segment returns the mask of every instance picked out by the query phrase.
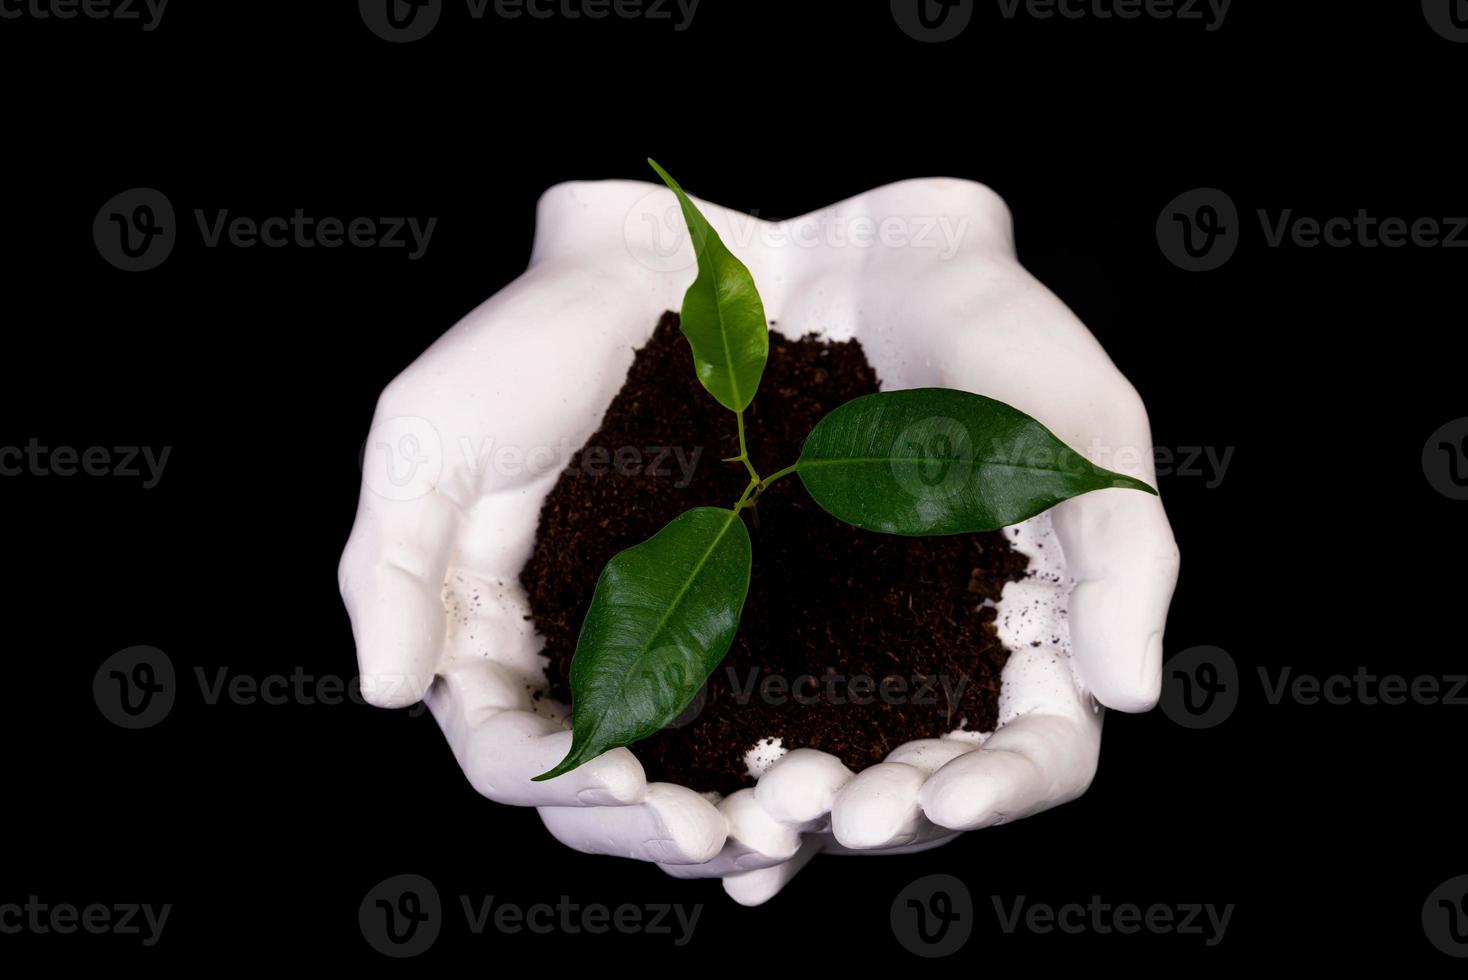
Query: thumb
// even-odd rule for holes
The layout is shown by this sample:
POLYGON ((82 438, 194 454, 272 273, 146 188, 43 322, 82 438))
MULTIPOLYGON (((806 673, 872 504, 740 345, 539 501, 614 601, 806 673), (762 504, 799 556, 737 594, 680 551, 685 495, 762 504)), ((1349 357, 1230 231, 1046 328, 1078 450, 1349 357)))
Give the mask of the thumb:
POLYGON ((1054 525, 1065 555, 1068 570, 1077 583, 1069 601, 1073 657, 1081 681, 1103 706, 1134 713, 1151 709, 1160 697, 1162 642, 1168 608, 1178 576, 1179 553, 1160 498, 1133 491, 1114 489, 1092 492, 1061 504, 1054 512, 1054 525))

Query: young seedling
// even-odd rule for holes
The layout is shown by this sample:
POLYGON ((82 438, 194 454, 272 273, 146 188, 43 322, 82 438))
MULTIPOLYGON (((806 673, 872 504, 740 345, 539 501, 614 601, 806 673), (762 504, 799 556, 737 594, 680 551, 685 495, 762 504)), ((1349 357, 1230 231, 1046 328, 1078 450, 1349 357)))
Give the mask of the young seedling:
POLYGON ((732 254, 675 180, 650 160, 679 202, 697 257, 697 276, 685 295, 680 319, 702 387, 734 415, 740 453, 726 462, 742 464, 750 480, 731 507, 697 507, 681 514, 650 539, 614 555, 599 577, 569 671, 573 700, 573 743, 565 759, 535 780, 555 778, 616 747, 629 745, 660 730, 682 712, 726 654, 735 636, 750 582, 753 547, 742 516, 778 480, 795 474, 818 505, 840 520, 866 530, 908 536, 948 535, 993 530, 1024 521, 1073 496, 1108 487, 1156 492, 1142 481, 1094 466, 1033 418, 1001 402, 969 392, 940 388, 881 392, 852 400, 829 413, 811 430, 795 462, 763 477, 748 454, 743 413, 755 396, 768 358, 769 338, 763 305, 749 270, 732 254))

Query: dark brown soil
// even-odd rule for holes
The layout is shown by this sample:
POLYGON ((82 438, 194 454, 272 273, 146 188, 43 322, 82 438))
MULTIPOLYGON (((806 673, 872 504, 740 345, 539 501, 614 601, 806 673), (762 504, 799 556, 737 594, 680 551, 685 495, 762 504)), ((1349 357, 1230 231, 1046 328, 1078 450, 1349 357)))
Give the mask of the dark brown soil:
MULTIPOLYGON (((700 698, 677 724, 634 746, 650 779, 727 793, 751 783, 743 756, 760 741, 778 737, 786 748, 811 747, 837 755, 854 771, 876 763, 900 743, 964 728, 984 732, 995 726, 1001 669, 1009 654, 997 639, 988 599, 997 600, 1005 583, 1022 577, 1028 562, 998 533, 917 539, 862 532, 820 511, 793 476, 768 489, 751 524, 755 568, 739 634, 700 698)), ((698 505, 731 506, 748 482, 742 465, 720 461, 738 453, 734 417, 699 386, 677 316, 669 312, 636 358, 598 433, 574 457, 543 505, 534 552, 521 573, 538 631, 545 637, 550 695, 569 702, 568 675, 577 637, 599 573, 614 553, 649 537, 683 510, 698 505)), ((805 435, 826 412, 855 397, 877 391, 879 382, 857 341, 831 344, 809 337, 793 342, 771 332, 769 363, 756 400, 745 414, 751 458, 766 475, 795 461, 805 435)))

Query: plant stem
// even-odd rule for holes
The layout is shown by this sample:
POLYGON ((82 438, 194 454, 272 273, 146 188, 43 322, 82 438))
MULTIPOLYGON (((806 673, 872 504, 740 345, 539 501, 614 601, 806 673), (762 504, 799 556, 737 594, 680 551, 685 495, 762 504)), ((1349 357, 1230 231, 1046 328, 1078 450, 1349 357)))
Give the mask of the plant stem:
POLYGON ((757 483, 761 482, 761 477, 753 465, 748 453, 743 415, 743 410, 736 412, 736 418, 738 434, 739 454, 735 459, 743 463, 753 482, 757 483))
POLYGON ((737 513, 749 506, 752 506, 750 499, 751 494, 754 493, 759 486, 759 482, 752 479, 745 489, 743 493, 732 509, 737 513))
POLYGON ((776 472, 766 479, 761 477, 749 458, 743 416, 743 411, 738 411, 736 416, 740 454, 730 458, 725 462, 743 462, 751 480, 732 509, 737 513, 747 508, 752 508, 757 505, 759 498, 768 487, 776 481, 797 471, 800 464, 794 464, 776 472))
POLYGON ((760 481, 752 498, 747 505, 752 508, 757 505, 762 494, 776 481, 798 470, 800 464, 794 464, 776 472, 769 477, 760 481))
POLYGON ((761 480, 761 490, 765 489, 776 481, 795 472, 800 468, 798 462, 776 472, 769 477, 761 480))

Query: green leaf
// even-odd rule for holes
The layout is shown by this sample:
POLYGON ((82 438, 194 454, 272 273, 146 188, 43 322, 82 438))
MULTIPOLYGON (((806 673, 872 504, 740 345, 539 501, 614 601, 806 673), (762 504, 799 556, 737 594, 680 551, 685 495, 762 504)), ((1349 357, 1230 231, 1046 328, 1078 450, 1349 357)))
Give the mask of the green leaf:
POLYGON ((567 756, 556 767, 534 779, 543 781, 570 771, 613 748, 628 745, 665 727, 688 705, 727 652, 737 629, 750 580, 751 542, 743 521, 735 511, 703 506, 681 514, 649 540, 618 553, 603 570, 581 630, 570 673, 573 702, 573 743, 567 756))
POLYGON ((858 398, 835 409, 819 422, 807 438, 796 469, 816 503, 837 518, 864 529, 909 536, 954 534, 996 529, 1021 522, 1073 496, 1104 488, 1127 488, 1156 493, 1142 481, 1097 467, 1068 447, 1035 419, 1000 401, 953 389, 931 388, 878 393, 858 398))
POLYGON ((691 345, 697 373, 704 387, 725 407, 736 412, 744 410, 754 397, 768 358, 768 328, 763 305, 749 270, 730 251, 674 179, 650 158, 648 162, 676 195, 695 248, 698 265, 697 278, 685 294, 681 315, 681 329, 691 345))

